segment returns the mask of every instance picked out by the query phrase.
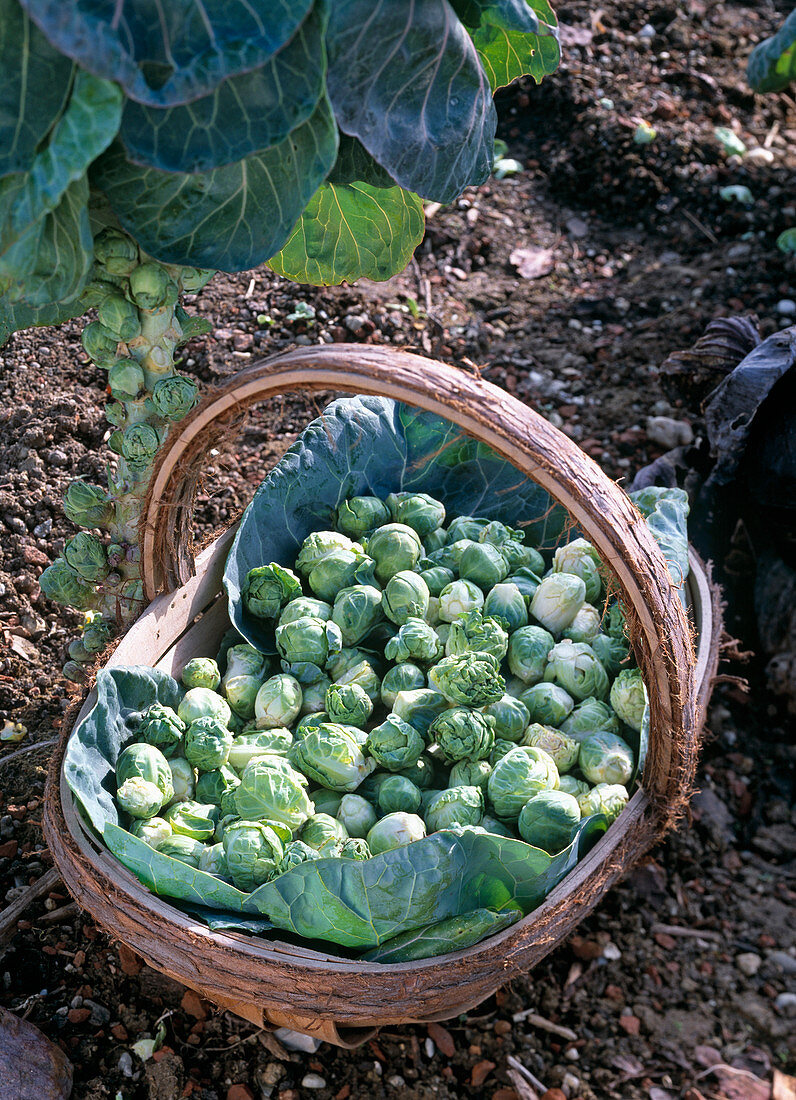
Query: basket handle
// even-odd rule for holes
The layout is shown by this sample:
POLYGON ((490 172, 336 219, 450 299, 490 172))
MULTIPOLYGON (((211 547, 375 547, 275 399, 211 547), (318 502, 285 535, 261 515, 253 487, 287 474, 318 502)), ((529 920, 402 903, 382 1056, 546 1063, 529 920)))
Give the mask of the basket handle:
POLYGON ((615 574, 627 608, 629 632, 650 693, 650 734, 644 786, 660 807, 662 828, 682 805, 689 789, 688 761, 695 761, 696 728, 693 648, 687 621, 661 552, 644 521, 625 493, 571 440, 525 404, 490 383, 448 365, 418 355, 377 346, 337 344, 298 349, 267 358, 234 375, 212 393, 166 439, 150 485, 142 519, 142 570, 147 597, 185 583, 194 572, 190 533, 195 493, 210 448, 228 434, 249 407, 288 390, 333 390, 390 397, 428 411, 455 423, 464 433, 487 445, 540 485, 567 510, 615 574))

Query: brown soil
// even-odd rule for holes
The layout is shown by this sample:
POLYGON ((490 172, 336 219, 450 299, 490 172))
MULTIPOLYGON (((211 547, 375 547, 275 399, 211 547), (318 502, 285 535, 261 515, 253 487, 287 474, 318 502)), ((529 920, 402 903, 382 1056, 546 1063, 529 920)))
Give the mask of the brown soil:
MULTIPOLYGON (((669 353, 692 344, 712 318, 739 312, 755 314, 764 335, 786 322, 777 304, 793 298, 793 263, 773 246, 777 234, 795 222, 796 113, 790 96, 753 97, 744 85, 741 58, 784 16, 787 4, 616 0, 598 11, 574 0, 560 6, 568 60, 541 90, 525 83, 500 93, 501 135, 525 171, 509 179, 492 181, 430 217, 425 239, 409 269, 388 284, 316 290, 289 285, 264 271, 215 278, 193 307, 213 321, 214 333, 188 346, 183 366, 206 385, 266 354, 295 344, 350 340, 415 348, 483 375, 533 405, 593 455, 613 478, 626 479, 663 449, 647 436, 647 417, 668 416, 702 432, 697 396, 662 381, 657 368, 669 353), (735 125, 749 148, 769 148, 774 160, 728 160, 713 134, 715 125, 735 125), (553 267, 543 278, 523 278, 510 258, 516 249, 551 248, 553 267), (750 187, 752 207, 723 202, 718 190, 733 183, 750 187), (658 130, 653 144, 636 145, 632 137, 641 118, 658 130), (314 307, 314 320, 289 319, 300 302, 314 307)), ((203 1100, 372 1098, 513 1097, 509 1055, 523 1063, 559 1099, 757 1097, 756 1084, 791 1066, 796 958, 793 940, 794 818, 791 809, 794 754, 785 717, 766 693, 757 662, 726 670, 750 677, 750 695, 729 684, 716 689, 692 816, 537 969, 443 1031, 406 1026, 353 1053, 323 1046, 314 1055, 290 1052, 235 1018, 205 1012, 178 986, 132 960, 85 916, 66 908, 57 921, 43 919, 70 902, 62 888, 30 906, 0 961, 0 1004, 27 1018, 64 1047, 75 1066, 75 1099, 167 1100, 187 1094, 203 1100), (164 1031, 157 1058, 141 1062, 130 1045, 164 1031), (575 1039, 550 1032, 515 1014, 531 1012, 572 1031, 575 1039)), ((96 371, 81 350, 77 323, 56 330, 18 334, 0 353, 0 586, 4 648, 0 667, 0 715, 26 724, 23 747, 55 736, 71 695, 58 670, 78 618, 41 597, 36 579, 73 532, 61 513, 60 496, 71 477, 102 478, 106 426, 96 371)), ((250 420, 232 456, 209 456, 206 491, 197 514, 198 540, 235 519, 268 467, 325 401, 288 394, 250 420)), ((46 745, 0 768, 0 896, 10 901, 50 865, 40 828, 46 745)))

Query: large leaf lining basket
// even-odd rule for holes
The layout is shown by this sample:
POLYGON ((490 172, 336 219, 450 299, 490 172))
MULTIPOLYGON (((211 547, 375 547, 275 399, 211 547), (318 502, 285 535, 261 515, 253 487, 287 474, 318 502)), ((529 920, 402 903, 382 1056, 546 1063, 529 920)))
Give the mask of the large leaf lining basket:
MULTIPOLYGON (((98 842, 79 814, 62 770, 70 728, 64 731, 50 771, 45 812, 46 837, 68 889, 93 917, 152 965, 255 1023, 289 1026, 346 1046, 361 1042, 374 1026, 449 1018, 474 1006, 519 972, 528 970, 559 942, 673 822, 688 795, 696 761, 699 732, 718 653, 718 614, 714 595, 698 560, 691 554, 687 590, 698 647, 695 657, 689 623, 661 552, 643 520, 622 491, 565 436, 520 402, 487 382, 435 361, 393 350, 338 345, 296 351, 261 362, 229 380, 186 419, 169 440, 152 484, 143 533, 145 584, 153 602, 120 643, 105 667, 146 663, 176 675, 192 656, 214 652, 229 622, 220 583, 234 532, 227 532, 193 562, 190 535, 192 499, 208 452, 252 405, 291 389, 334 390, 391 398, 442 418, 532 479, 563 509, 609 564, 625 607, 633 647, 650 692, 649 737, 643 784, 613 827, 532 913, 509 928, 465 951, 407 964, 373 964, 280 940, 278 931, 264 939, 210 928, 149 891, 98 842)), ((97 698, 92 692, 79 717, 87 713, 97 698)))

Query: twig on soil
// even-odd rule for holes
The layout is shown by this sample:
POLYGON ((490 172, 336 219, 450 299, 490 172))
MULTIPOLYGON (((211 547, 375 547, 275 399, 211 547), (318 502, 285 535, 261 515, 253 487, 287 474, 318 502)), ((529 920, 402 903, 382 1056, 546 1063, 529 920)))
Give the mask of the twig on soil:
POLYGON ((659 933, 675 936, 699 938, 716 942, 724 942, 724 938, 721 933, 713 931, 688 928, 682 926, 670 925, 656 923, 651 926, 650 931, 653 935, 659 933))
POLYGON ((77 903, 70 903, 55 910, 46 913, 37 919, 36 923, 39 925, 52 925, 64 922, 70 920, 79 915, 81 910, 77 903))
POLYGON ((44 874, 18 898, 3 910, 0 914, 0 944, 15 933, 17 921, 33 901, 48 893, 61 882, 61 875, 57 868, 52 868, 44 874))
POLYGON ((48 740, 26 746, 0 758, 0 767, 17 757, 37 749, 54 746, 58 743, 58 738, 48 740))
POLYGON ((536 1089, 543 1093, 547 1091, 546 1086, 537 1078, 517 1059, 510 1054, 507 1058, 507 1064, 517 1072, 520 1076, 526 1080, 536 1089))
POLYGON ((512 1018, 514 1022, 524 1021, 530 1025, 539 1029, 572 1041, 576 1041, 578 1037, 576 1033, 568 1028, 554 1023, 530 1010, 525 1010, 513 1014, 512 1018))
POLYGON ((704 234, 711 243, 718 244, 718 239, 709 228, 704 225, 696 216, 690 213, 687 209, 683 208, 683 215, 697 228, 704 234))
POLYGON ((264 1029, 260 1029, 242 1038, 239 1038, 225 1046, 203 1047, 203 1053, 222 1053, 232 1050, 241 1045, 254 1041, 263 1033, 264 1029))

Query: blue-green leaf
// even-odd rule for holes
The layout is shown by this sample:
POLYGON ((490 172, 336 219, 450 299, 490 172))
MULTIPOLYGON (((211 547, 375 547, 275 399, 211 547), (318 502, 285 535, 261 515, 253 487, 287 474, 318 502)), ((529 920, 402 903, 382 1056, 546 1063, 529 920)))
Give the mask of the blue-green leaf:
POLYGON ((313 0, 268 0, 268 4, 253 4, 245 0, 170 0, 165 4, 158 0, 19 0, 23 7, 60 53, 72 58, 89 72, 120 83, 128 97, 152 106, 172 106, 205 96, 224 79, 260 67, 291 39, 313 6, 313 0))
POLYGON ((266 261, 283 246, 306 205, 335 162, 338 135, 327 99, 323 98, 309 119, 289 134, 283 142, 224 167, 198 174, 165 172, 132 164, 118 141, 95 164, 91 179, 106 195, 120 222, 149 255, 162 262, 228 271, 248 270, 266 261))
POLYGON ((470 31, 488 23, 501 26, 507 30, 533 33, 538 30, 538 20, 527 0, 448 0, 458 17, 470 31))
POLYGON ((0 0, 0 177, 29 169, 37 150, 63 109, 72 81, 73 63, 52 47, 44 36, 25 14, 16 0, 0 0))
POLYGON ((438 956, 449 952, 463 950, 508 927, 522 916, 521 910, 510 910, 500 913, 487 909, 476 909, 463 915, 435 922, 410 932, 400 933, 381 946, 370 950, 363 955, 364 960, 385 963, 396 963, 438 956))
POLYGON ((760 43, 753 51, 749 59, 747 69, 747 79, 754 90, 761 93, 777 92, 785 89, 791 81, 796 80, 796 8, 788 16, 779 31, 773 36, 760 43))
POLYGON ((326 21, 325 9, 319 6, 312 11, 294 36, 271 60, 253 71, 225 79, 208 95, 184 105, 167 108, 157 108, 126 100, 120 136, 131 161, 168 171, 203 172, 228 164, 282 141, 294 129, 309 118, 324 92, 326 64, 323 38, 326 21))
POLYGON ((491 171, 496 115, 489 86, 471 39, 446 0, 427 0, 421 5, 408 0, 336 0, 331 9, 327 40, 329 59, 328 90, 341 131, 356 136, 401 187, 440 202, 450 202, 467 186, 485 181, 491 171))
POLYGON ((533 31, 519 30, 491 6, 486 9, 480 26, 472 31, 473 40, 493 90, 506 85, 521 75, 530 74, 537 83, 556 70, 560 62, 560 51, 556 17, 547 0, 527 0, 538 28, 533 31))
POLYGON ((685 606, 685 582, 689 573, 687 523, 689 504, 687 493, 682 489, 651 486, 628 494, 631 500, 643 515, 665 558, 673 584, 679 593, 681 600, 685 606))
POLYGON ((79 297, 66 302, 51 303, 40 307, 30 307, 23 304, 14 304, 7 301, 4 297, 0 297, 0 347, 6 342, 10 335, 17 331, 32 327, 54 326, 83 315, 88 307, 79 297))

